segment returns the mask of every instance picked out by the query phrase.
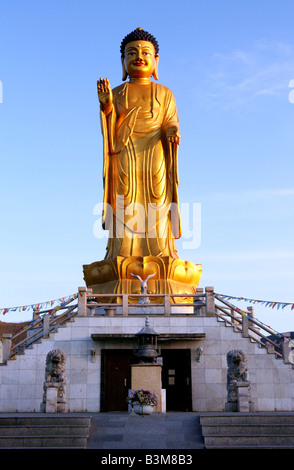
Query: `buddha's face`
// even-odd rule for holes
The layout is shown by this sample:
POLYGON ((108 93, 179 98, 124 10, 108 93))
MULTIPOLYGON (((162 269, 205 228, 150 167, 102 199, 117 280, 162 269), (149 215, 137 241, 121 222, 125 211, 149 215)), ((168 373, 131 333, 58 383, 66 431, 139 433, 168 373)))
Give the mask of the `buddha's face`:
POLYGON ((155 49, 152 43, 148 41, 138 40, 130 42, 126 45, 125 50, 124 64, 127 74, 132 78, 147 78, 151 77, 154 71, 156 63, 157 58, 155 56, 155 49))

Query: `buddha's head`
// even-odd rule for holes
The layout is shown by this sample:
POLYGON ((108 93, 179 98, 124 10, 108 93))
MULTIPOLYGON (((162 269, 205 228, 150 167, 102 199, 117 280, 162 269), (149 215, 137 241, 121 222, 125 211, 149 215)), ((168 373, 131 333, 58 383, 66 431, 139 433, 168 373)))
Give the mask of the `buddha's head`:
POLYGON ((128 34, 123 40, 121 44, 121 57, 123 73, 123 81, 128 77, 133 78, 149 78, 152 76, 158 81, 158 72, 159 48, 156 38, 149 33, 141 28, 137 28, 137 29, 128 34))

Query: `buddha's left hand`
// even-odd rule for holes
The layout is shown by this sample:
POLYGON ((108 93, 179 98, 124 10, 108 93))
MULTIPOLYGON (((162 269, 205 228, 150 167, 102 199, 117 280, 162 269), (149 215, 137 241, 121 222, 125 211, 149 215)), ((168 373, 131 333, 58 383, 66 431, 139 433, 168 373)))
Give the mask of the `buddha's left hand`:
POLYGON ((180 143, 180 134, 179 129, 175 126, 171 126, 167 128, 166 132, 167 138, 170 143, 175 143, 179 145, 180 143))

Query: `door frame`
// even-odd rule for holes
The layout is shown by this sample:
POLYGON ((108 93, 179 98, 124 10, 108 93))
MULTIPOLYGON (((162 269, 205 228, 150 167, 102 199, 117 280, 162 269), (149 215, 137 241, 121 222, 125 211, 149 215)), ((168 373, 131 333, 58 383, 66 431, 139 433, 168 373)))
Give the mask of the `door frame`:
MULTIPOLYGON (((102 412, 113 411, 108 409, 109 407, 109 397, 107 387, 108 386, 107 381, 107 355, 109 359, 111 354, 117 354, 117 358, 122 360, 122 363, 125 368, 126 365, 126 381, 127 379, 126 388, 126 400, 128 391, 131 387, 131 369, 130 364, 135 362, 135 357, 132 362, 133 349, 107 348, 102 348, 101 351, 101 376, 100 399, 100 409, 102 412)), ((126 402, 126 410, 112 410, 115 411, 127 411, 127 400, 126 402)))
MULTIPOLYGON (((163 366, 162 371, 162 388, 166 388, 166 411, 192 411, 192 388, 191 352, 191 348, 167 348, 161 350, 163 366), (179 368, 177 373, 176 369, 174 375, 175 385, 179 388, 175 391, 179 396, 178 406, 175 406, 169 402, 169 386, 168 384, 169 378, 173 376, 168 374, 168 370, 179 368), (179 363, 176 362, 176 355, 182 356, 179 359, 179 363), (180 380, 177 384, 177 374, 180 380), (178 375, 180 369, 180 376, 178 375), (172 363, 173 367, 171 368, 172 363)), ((175 399, 176 403, 177 399, 175 399)))
MULTIPOLYGON (((161 348, 162 368, 162 388, 166 390, 166 407, 167 411, 192 411, 192 384, 191 355, 191 348, 161 348), (180 398, 184 399, 184 402, 177 408, 169 409, 168 404, 168 387, 166 387, 166 377, 168 364, 167 360, 164 360, 164 356, 166 357, 170 354, 171 360, 173 355, 176 356, 177 354, 181 355, 182 362, 182 367, 184 370, 184 380, 189 380, 186 384, 182 382, 182 394, 180 398)), ((131 369, 130 364, 137 362, 135 357, 133 355, 133 349, 127 348, 103 348, 101 351, 101 375, 100 398, 100 408, 101 412, 109 412, 107 404, 107 385, 106 368, 107 354, 117 353, 120 358, 125 357, 129 365, 127 380, 126 395, 131 386, 131 369), (133 361, 129 360, 133 357, 133 361)), ((126 404, 126 410, 120 410, 123 411, 127 411, 127 402, 126 404)), ((181 392, 179 387, 179 397, 181 392)))

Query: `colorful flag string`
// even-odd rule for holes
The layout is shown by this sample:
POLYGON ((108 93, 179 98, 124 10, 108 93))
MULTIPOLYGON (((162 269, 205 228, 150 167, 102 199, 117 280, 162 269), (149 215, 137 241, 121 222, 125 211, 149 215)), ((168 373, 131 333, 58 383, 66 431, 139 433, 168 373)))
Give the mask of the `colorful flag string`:
POLYGON ((72 300, 74 300, 78 297, 78 293, 65 297, 40 303, 33 304, 24 306, 13 307, 7 308, 0 308, 0 314, 4 315, 8 313, 15 312, 25 312, 31 310, 31 309, 36 312, 41 312, 42 310, 46 310, 53 307, 60 307, 67 303, 68 303, 72 300))
POLYGON ((275 308, 279 309, 283 309, 290 306, 292 311, 293 309, 294 311, 294 303, 282 302, 273 301, 269 301, 253 299, 248 299, 250 298, 232 296, 214 293, 219 297, 225 300, 232 300, 243 301, 248 302, 254 304, 259 304, 265 307, 268 307, 273 309, 275 308))
MULTIPOLYGON (((239 300, 243 300, 250 301, 250 299, 238 298, 240 297, 227 296, 220 294, 214 293, 215 297, 221 299, 226 300, 226 304, 233 308, 236 312, 241 314, 242 316, 247 315, 249 319, 254 319, 254 320, 258 325, 262 327, 266 327, 271 330, 274 334, 280 338, 285 339, 284 335, 275 330, 271 327, 260 321, 251 316, 247 310, 247 312, 243 310, 237 308, 229 302, 227 301, 232 299, 239 300)), ((265 301, 261 301, 259 302, 263 302, 265 301)))

